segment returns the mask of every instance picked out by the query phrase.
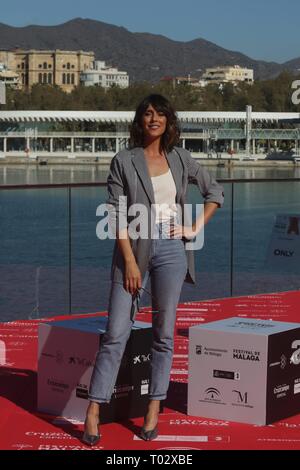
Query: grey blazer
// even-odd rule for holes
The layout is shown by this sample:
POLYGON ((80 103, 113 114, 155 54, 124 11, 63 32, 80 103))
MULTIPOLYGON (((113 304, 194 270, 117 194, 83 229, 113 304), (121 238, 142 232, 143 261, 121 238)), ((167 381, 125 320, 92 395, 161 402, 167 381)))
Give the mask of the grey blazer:
MULTIPOLYGON (((114 156, 111 162, 109 175, 107 180, 108 198, 105 202, 114 208, 117 219, 119 215, 119 196, 127 196, 127 208, 136 202, 146 205, 149 214, 148 227, 152 227, 153 223, 151 219, 151 204, 155 204, 153 188, 144 154, 143 148, 138 147, 130 150, 126 149, 121 151, 114 156)), ((175 146, 172 151, 167 154, 167 159, 176 187, 176 203, 180 204, 182 208, 186 202, 187 187, 189 183, 197 185, 203 197, 205 202, 215 202, 221 207, 224 201, 223 187, 219 185, 216 181, 191 155, 187 150, 175 146)), ((143 278, 148 266, 151 244, 151 233, 147 239, 140 238, 136 240, 130 239, 131 246, 143 278)), ((111 280, 123 282, 125 269, 123 257, 118 247, 117 241, 115 241, 111 269, 111 280)), ((194 260, 194 251, 186 249, 187 263, 188 267, 185 282, 196 284, 194 260)), ((134 218, 126 215, 128 223, 134 218)))

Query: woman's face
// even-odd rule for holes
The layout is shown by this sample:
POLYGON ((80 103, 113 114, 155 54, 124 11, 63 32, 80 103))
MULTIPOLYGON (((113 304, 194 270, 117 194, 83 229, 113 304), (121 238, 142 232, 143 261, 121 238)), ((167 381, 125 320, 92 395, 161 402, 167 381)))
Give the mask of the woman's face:
POLYGON ((149 105, 143 116, 142 121, 142 125, 146 142, 152 141, 162 136, 166 130, 167 120, 166 116, 161 112, 157 112, 153 106, 149 105))

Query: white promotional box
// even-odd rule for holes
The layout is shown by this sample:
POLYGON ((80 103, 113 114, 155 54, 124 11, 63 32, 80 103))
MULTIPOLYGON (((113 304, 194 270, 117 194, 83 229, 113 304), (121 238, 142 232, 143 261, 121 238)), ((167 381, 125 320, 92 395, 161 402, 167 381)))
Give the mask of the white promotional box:
POLYGON ((188 415, 206 417, 260 425, 264 425, 300 413, 300 324, 242 318, 234 317, 189 328, 189 365, 188 388, 188 415))
MULTIPOLYGON (((88 390, 96 353, 106 328, 107 318, 98 316, 39 324, 38 359, 38 411, 83 421, 86 413, 88 390)), ((123 420, 144 415, 147 409, 150 372, 150 352, 152 341, 152 329, 150 323, 140 322, 135 322, 125 350, 113 395, 110 403, 101 405, 101 423, 123 420)))
POLYGON ((276 270, 281 273, 284 272, 294 272, 299 273, 300 259, 300 214, 278 214, 275 221, 266 257, 266 267, 269 269, 276 270))

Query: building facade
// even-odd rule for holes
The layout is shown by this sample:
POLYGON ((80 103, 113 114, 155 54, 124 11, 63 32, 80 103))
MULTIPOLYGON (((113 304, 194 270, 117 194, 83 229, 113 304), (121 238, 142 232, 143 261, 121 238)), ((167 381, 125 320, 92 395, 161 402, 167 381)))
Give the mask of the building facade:
POLYGON ((195 78, 192 78, 189 74, 187 77, 183 76, 177 76, 173 77, 171 76, 166 76, 160 79, 162 80, 159 81, 163 82, 167 82, 172 83, 172 84, 174 88, 178 85, 188 85, 195 86, 195 87, 199 86, 199 79, 195 78))
POLYGON ((104 88, 108 88, 113 85, 117 85, 121 88, 128 88, 129 84, 129 77, 126 71, 120 71, 116 68, 113 68, 106 65, 104 61, 95 61, 92 68, 81 73, 81 83, 85 86, 100 86, 104 88))
POLYGON ((74 88, 80 84, 80 73, 91 68, 95 58, 94 52, 76 51, 50 50, 26 50, 16 49, 12 51, 0 51, 0 63, 4 64, 6 68, 12 72, 17 73, 19 77, 20 88, 28 90, 35 84, 41 84, 58 85, 66 92, 71 92, 74 88))
MULTIPOLYGON (((114 154, 128 145, 131 124, 134 117, 134 111, 0 111, 0 159, 10 158, 21 159, 34 159, 44 157, 54 159, 62 157, 71 159, 89 157, 101 159, 106 157, 111 158, 114 154)), ((300 113, 286 113, 252 112, 249 105, 244 112, 178 112, 178 117, 181 129, 181 136, 180 145, 190 151, 196 158, 254 158, 265 159, 267 155, 287 148, 299 155, 300 143, 300 113)))
POLYGON ((223 66, 211 68, 207 68, 205 73, 203 74, 202 79, 208 83, 214 83, 218 84, 227 83, 231 83, 235 84, 239 82, 244 82, 252 84, 254 81, 254 73, 253 69, 243 68, 237 65, 232 66, 223 66))
POLYGON ((17 73, 7 69, 7 68, 4 64, 0 62, 0 82, 4 83, 7 86, 9 86, 13 88, 18 89, 20 88, 20 83, 19 76, 17 73))

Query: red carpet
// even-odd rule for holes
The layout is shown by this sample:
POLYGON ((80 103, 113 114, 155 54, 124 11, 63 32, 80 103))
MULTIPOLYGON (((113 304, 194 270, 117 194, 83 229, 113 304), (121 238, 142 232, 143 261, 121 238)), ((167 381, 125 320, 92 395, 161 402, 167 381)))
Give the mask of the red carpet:
MULTIPOLYGON (((235 316, 283 321, 300 322, 300 292, 290 292, 207 301, 179 304, 177 315, 175 351, 171 382, 167 404, 159 421, 159 437, 150 443, 139 440, 136 435, 142 422, 142 417, 128 422, 108 424, 102 426, 103 437, 97 449, 101 450, 146 449, 179 449, 211 450, 250 449, 300 449, 300 415, 264 427, 186 416, 187 386, 187 362, 188 346, 187 331, 190 326, 204 322, 235 316)), ((36 413, 37 326, 39 321, 29 320, 0 324, 0 339, 6 343, 6 365, 0 367, 0 449, 17 450, 90 450, 79 441, 83 423, 70 422, 58 417, 36 413)), ((137 319, 144 321, 151 321, 149 308, 143 308, 137 319)))

